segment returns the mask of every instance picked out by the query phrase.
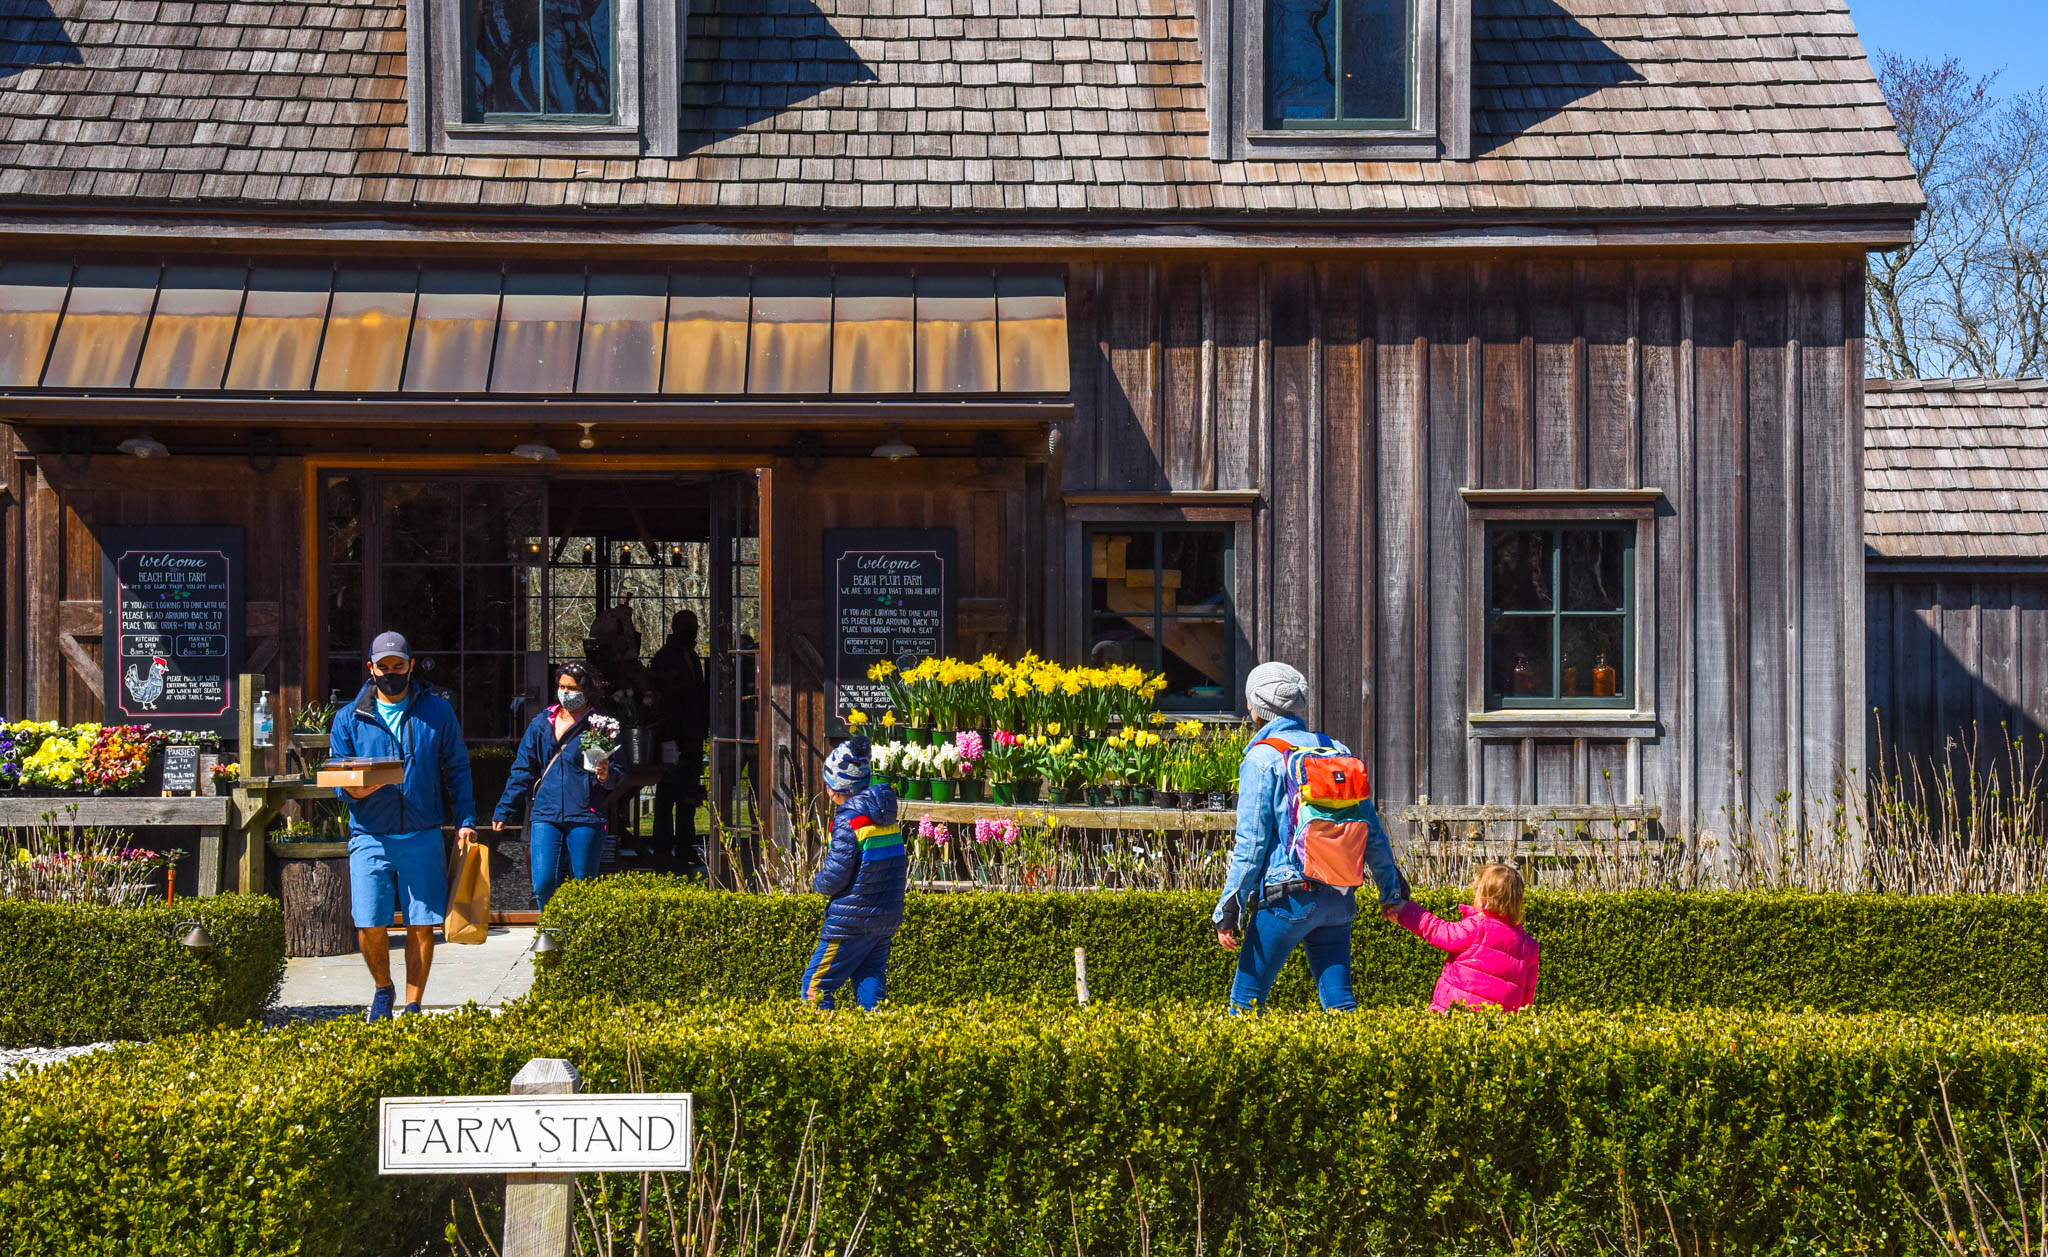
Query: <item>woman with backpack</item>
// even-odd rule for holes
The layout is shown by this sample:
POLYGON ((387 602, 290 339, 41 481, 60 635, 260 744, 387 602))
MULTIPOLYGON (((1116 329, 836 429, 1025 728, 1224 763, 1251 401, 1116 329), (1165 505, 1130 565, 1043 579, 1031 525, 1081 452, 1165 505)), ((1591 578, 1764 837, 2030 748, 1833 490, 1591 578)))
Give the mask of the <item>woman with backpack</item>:
POLYGON ((1364 766, 1342 744, 1307 729, 1308 685, 1301 672, 1284 663, 1267 662, 1251 670, 1246 683, 1247 706, 1261 725, 1241 764, 1236 838, 1222 894, 1212 917, 1219 944, 1240 954, 1230 996, 1232 1012, 1251 1011, 1265 1004, 1284 963, 1297 947, 1303 948, 1324 1009, 1347 1012, 1356 1008, 1350 972, 1351 934, 1356 911, 1355 891, 1371 874, 1382 908, 1397 907, 1408 900, 1408 889, 1374 809, 1364 766))

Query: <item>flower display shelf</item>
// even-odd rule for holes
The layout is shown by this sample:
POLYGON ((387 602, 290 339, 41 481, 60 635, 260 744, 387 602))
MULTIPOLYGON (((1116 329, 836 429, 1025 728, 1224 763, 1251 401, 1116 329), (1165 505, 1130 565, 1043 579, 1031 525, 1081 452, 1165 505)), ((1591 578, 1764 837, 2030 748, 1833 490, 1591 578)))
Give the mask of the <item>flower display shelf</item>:
POLYGON ((899 802, 899 816, 914 820, 927 816, 938 822, 970 824, 978 819, 1054 816, 1062 828, 1126 831, 1226 832, 1236 827, 1236 812, 1136 806, 1093 807, 1052 805, 973 803, 936 803, 906 800, 899 802))
POLYGON ((154 827, 190 827, 199 830, 199 894, 207 895, 219 892, 221 863, 232 818, 231 798, 218 796, 187 797, 52 795, 42 797, 0 797, 0 828, 29 828, 46 823, 68 828, 115 828, 133 832, 154 827))

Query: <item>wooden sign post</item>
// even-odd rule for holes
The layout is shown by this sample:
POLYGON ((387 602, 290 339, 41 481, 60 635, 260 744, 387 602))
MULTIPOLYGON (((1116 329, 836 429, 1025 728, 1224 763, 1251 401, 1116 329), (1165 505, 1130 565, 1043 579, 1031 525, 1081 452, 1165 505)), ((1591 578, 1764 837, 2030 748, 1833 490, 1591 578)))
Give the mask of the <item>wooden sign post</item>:
POLYGON ((692 1138, 692 1096, 688 1093, 578 1095, 579 1076, 569 1062, 555 1057, 530 1060, 511 1081, 509 1096, 387 1097, 379 1102, 379 1172, 386 1175, 417 1174, 506 1173, 507 1179, 502 1257, 567 1257, 572 1241, 575 1176, 578 1172, 690 1170, 692 1138))

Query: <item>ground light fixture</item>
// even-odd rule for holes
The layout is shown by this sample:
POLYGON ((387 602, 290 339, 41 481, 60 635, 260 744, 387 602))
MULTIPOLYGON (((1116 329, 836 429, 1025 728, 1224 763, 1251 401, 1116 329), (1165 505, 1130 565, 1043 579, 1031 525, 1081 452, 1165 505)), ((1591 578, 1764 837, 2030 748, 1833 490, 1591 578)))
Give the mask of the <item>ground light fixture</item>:
POLYGON ((888 439, 873 450, 872 457, 895 462, 906 458, 918 456, 918 449, 902 440, 900 428, 893 426, 889 430, 888 439))
POLYGON ((564 947, 555 930, 545 928, 538 930, 533 952, 535 963, 543 967, 550 966, 559 960, 564 947))
POLYGON ((118 452, 146 460, 161 459, 169 457, 170 452, 164 444, 150 436, 144 435, 123 440, 117 447, 118 452))
POLYGON ((527 440, 513 447, 510 451, 512 455, 538 463, 556 461, 559 456, 556 450, 545 442, 539 429, 535 428, 527 440))
POLYGON ((193 955, 202 957, 210 953, 216 948, 217 944, 201 921, 187 921, 178 923, 177 929, 186 931, 180 941, 181 945, 193 955))

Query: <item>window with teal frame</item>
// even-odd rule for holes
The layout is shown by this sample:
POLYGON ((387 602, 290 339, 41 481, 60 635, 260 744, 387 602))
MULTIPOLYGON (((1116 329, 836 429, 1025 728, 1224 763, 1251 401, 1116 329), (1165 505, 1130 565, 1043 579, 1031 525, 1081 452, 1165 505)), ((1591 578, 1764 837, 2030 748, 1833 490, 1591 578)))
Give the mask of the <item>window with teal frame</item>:
POLYGON ((469 69, 466 122, 612 123, 616 118, 616 20, 612 0, 465 0, 464 10, 469 69))
POLYGON ((1635 641, 1635 523, 1532 523, 1516 521, 1490 524, 1486 532, 1487 608, 1486 669, 1490 709, 1631 708, 1635 705, 1634 645, 1635 641))
POLYGON ((1265 87, 1267 126, 1281 129, 1392 130, 1414 126, 1414 0, 1267 0, 1265 87))
POLYGON ((1227 524, 1090 524, 1085 533, 1089 558, 1083 662, 1098 666, 1131 665, 1166 675, 1167 683, 1157 702, 1162 709, 1193 712, 1235 711, 1237 630, 1232 595, 1234 576, 1233 528, 1227 524))

